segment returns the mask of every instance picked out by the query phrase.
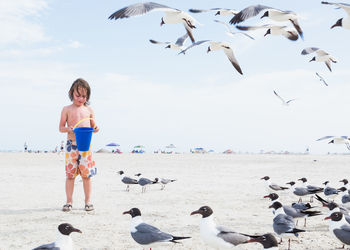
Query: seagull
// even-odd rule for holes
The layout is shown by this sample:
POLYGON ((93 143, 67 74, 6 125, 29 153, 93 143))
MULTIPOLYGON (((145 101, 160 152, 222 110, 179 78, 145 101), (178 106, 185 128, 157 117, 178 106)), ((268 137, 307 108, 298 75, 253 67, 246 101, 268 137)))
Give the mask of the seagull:
MULTIPOLYGON (((311 185, 307 185, 307 179, 304 177, 297 180, 302 181, 302 186, 306 188, 307 188, 307 190, 313 194, 320 193, 324 191, 324 188, 316 186, 311 185)), ((312 202, 313 198, 313 196, 310 196, 310 202, 312 202)))
POLYGON ((242 30, 251 30, 266 29, 266 32, 264 36, 266 36, 270 34, 272 35, 276 35, 277 36, 282 35, 288 39, 294 41, 298 40, 298 33, 294 31, 286 30, 287 26, 281 26, 269 24, 264 24, 266 25, 256 26, 236 26, 237 29, 242 30))
POLYGON ((338 212, 334 212, 329 216, 324 219, 327 220, 331 219, 329 226, 329 231, 339 240, 343 243, 343 247, 344 249, 344 244, 349 245, 350 245, 350 225, 345 219, 345 218, 342 213, 338 212))
POLYGON ((342 204, 345 208, 350 209, 350 189, 349 191, 346 187, 342 187, 337 190, 342 191, 342 195, 341 200, 342 204))
POLYGON ((261 178, 261 180, 265 180, 265 181, 267 187, 268 193, 275 192, 273 191, 278 191, 288 189, 288 187, 283 187, 273 183, 271 183, 270 178, 269 176, 265 176, 261 178))
POLYGON ((216 22, 222 24, 226 27, 227 31, 226 34, 232 37, 233 37, 237 34, 241 34, 253 40, 254 40, 256 39, 251 36, 243 32, 233 32, 228 24, 224 22, 218 20, 214 20, 214 22, 216 22))
POLYGON ((261 18, 268 17, 272 20, 275 21, 290 21, 298 32, 301 38, 303 38, 303 32, 298 22, 296 13, 291 11, 284 11, 266 6, 262 5, 253 5, 244 9, 238 13, 230 20, 230 24, 237 24, 245 20, 255 16, 259 14, 261 11, 265 10, 265 12, 261 18))
POLYGON ((344 3, 335 3, 323 1, 320 3, 325 4, 334 5, 340 8, 341 8, 346 11, 348 15, 346 19, 342 18, 338 20, 337 21, 332 27, 331 25, 331 29, 338 26, 346 29, 350 29, 350 4, 344 3))
POLYGON ((348 184, 349 183, 347 179, 343 179, 338 182, 342 182, 343 183, 345 188, 348 189, 349 189, 348 184))
MULTIPOLYGON (((291 207, 295 209, 303 210, 307 210, 313 208, 315 208, 310 205, 310 203, 305 203, 300 202, 296 203, 292 203, 291 207)), ((275 193, 270 193, 270 194, 263 197, 264 198, 270 198, 270 199, 272 202, 279 201, 279 196, 275 193)), ((284 205, 283 208, 285 213, 288 215, 288 213, 286 211, 285 207, 289 207, 284 205)), ((273 211, 274 213, 274 210, 273 211)))
POLYGON ((198 210, 191 212, 190 216, 191 215, 199 214, 203 216, 200 223, 200 235, 202 240, 207 244, 213 247, 218 249, 227 248, 231 248, 238 245, 247 243, 251 241, 251 237, 247 235, 235 232, 227 228, 221 226, 217 226, 214 221, 212 214, 213 214, 213 210, 208 206, 201 206, 198 210))
POLYGON ((185 54, 187 50, 195 46, 197 46, 204 43, 208 43, 210 44, 207 50, 207 53, 211 52, 209 51, 223 50, 229 60, 236 70, 242 75, 243 75, 242 71, 237 60, 234 55, 233 51, 229 44, 225 42, 217 42, 209 40, 203 40, 194 43, 186 48, 187 49, 182 50, 179 54, 185 54))
POLYGON ((290 102, 294 101, 295 100, 297 99, 291 99, 287 101, 286 101, 281 97, 279 96, 275 90, 273 91, 276 96, 281 100, 283 105, 285 106, 289 106, 290 102))
POLYGON ((142 186, 142 193, 145 193, 146 191, 146 186, 152 184, 154 184, 158 182, 158 178, 154 178, 156 179, 153 181, 149 179, 142 177, 142 174, 140 173, 139 173, 134 176, 138 176, 139 180, 138 178, 138 184, 142 186))
POLYGON ((262 244, 264 248, 265 249, 274 250, 278 250, 278 243, 276 239, 273 235, 269 233, 270 234, 265 234, 261 236, 257 236, 252 239, 251 238, 251 242, 258 242, 262 244))
POLYGON ((319 78, 319 80, 323 82, 327 87, 328 85, 323 77, 316 72, 316 74, 319 78))
POLYGON ((217 15, 224 16, 235 15, 239 12, 238 11, 233 9, 219 8, 212 8, 210 9, 189 9, 189 12, 195 13, 210 12, 216 12, 215 15, 215 16, 217 15))
POLYGON ((294 187, 295 183, 296 182, 292 181, 287 183, 285 183, 291 185, 291 190, 294 195, 299 196, 299 201, 303 200, 300 198, 303 196, 311 195, 319 191, 317 190, 318 191, 314 190, 311 191, 309 190, 305 187, 294 187))
POLYGON ((187 32, 186 34, 177 39, 177 42, 176 40, 175 44, 168 42, 162 42, 156 41, 152 39, 148 40, 152 43, 155 44, 169 44, 164 48, 169 48, 175 50, 181 50, 185 47, 183 45, 186 40, 187 40, 188 36, 187 32))
POLYGON ((161 18, 161 25, 166 24, 174 24, 183 23, 186 30, 192 42, 195 42, 195 40, 192 33, 192 29, 196 28, 195 24, 200 23, 187 13, 178 9, 176 9, 160 4, 152 2, 146 2, 142 3, 137 3, 123 8, 113 13, 108 19, 114 20, 125 18, 142 15, 152 11, 165 11, 165 16, 161 18))
POLYGON ((161 231, 157 228, 151 225, 144 223, 141 217, 141 211, 137 208, 133 208, 128 211, 123 212, 123 214, 130 214, 132 218, 131 219, 131 223, 130 230, 132 238, 139 244, 143 246, 146 245, 151 246, 160 244, 165 243, 179 243, 178 240, 181 240, 190 238, 192 237, 178 237, 161 231))
POLYGON ((161 186, 161 190, 164 190, 166 184, 176 181, 176 179, 171 179, 161 178, 160 180, 161 186))
POLYGON ((123 171, 119 171, 116 173, 119 173, 121 178, 121 181, 128 186, 126 186, 126 191, 129 191, 130 189, 130 185, 134 184, 138 184, 138 181, 135 179, 125 176, 123 171))
POLYGON ((317 200, 321 202, 323 206, 324 207, 328 207, 331 213, 332 212, 338 212, 338 211, 346 215, 346 219, 350 224, 350 221, 349 210, 345 207, 342 205, 338 204, 334 202, 333 201, 329 202, 323 199, 319 196, 316 193, 315 195, 317 200))
POLYGON ((288 249, 290 249, 290 237, 296 236, 297 238, 299 234, 299 232, 305 232, 305 230, 303 230, 295 228, 295 226, 294 221, 292 217, 285 214, 283 210, 282 205, 280 202, 274 202, 273 204, 268 207, 271 208, 275 209, 275 213, 273 221, 273 228, 275 233, 280 236, 289 238, 288 241, 288 249))
POLYGON ((350 138, 347 136, 325 136, 323 137, 318 139, 315 141, 319 141, 327 139, 333 139, 327 143, 329 144, 345 144, 349 151, 350 149, 350 138))
POLYGON ((315 56, 308 62, 315 61, 320 62, 324 62, 330 71, 332 72, 331 66, 331 62, 336 63, 337 63, 336 59, 333 57, 328 53, 321 49, 314 47, 310 47, 303 49, 301 53, 302 55, 306 55, 311 53, 316 52, 316 56, 315 56))
POLYGON ((330 198, 334 200, 334 199, 338 194, 339 193, 337 189, 333 188, 328 185, 329 183, 329 181, 325 181, 323 184, 325 185, 324 192, 324 194, 325 196, 330 198))
POLYGON ((34 250, 43 250, 48 249, 57 250, 61 249, 62 250, 72 250, 73 248, 73 243, 72 239, 69 235, 73 232, 77 232, 82 233, 79 229, 74 228, 71 224, 67 223, 63 223, 58 226, 58 236, 56 241, 52 243, 48 244, 42 245, 33 249, 34 250))

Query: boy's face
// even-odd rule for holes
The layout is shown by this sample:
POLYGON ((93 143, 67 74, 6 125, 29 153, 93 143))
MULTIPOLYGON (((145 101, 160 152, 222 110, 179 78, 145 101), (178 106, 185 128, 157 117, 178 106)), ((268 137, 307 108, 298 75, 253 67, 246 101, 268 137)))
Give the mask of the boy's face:
POLYGON ((82 106, 86 103, 87 95, 87 90, 83 88, 80 87, 76 90, 74 90, 73 95, 73 103, 77 106, 82 106))

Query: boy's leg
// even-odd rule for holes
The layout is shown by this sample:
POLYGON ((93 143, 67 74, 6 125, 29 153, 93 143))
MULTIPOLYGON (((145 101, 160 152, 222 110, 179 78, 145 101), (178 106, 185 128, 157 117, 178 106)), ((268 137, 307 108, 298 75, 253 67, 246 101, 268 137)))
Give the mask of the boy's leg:
POLYGON ((91 190, 91 179, 88 177, 82 177, 83 183, 84 192, 85 196, 85 204, 90 204, 91 190))
POLYGON ((66 181, 66 192, 67 202, 65 203, 70 204, 74 203, 73 202, 72 199, 74 188, 74 184, 75 178, 68 178, 67 176, 66 181))

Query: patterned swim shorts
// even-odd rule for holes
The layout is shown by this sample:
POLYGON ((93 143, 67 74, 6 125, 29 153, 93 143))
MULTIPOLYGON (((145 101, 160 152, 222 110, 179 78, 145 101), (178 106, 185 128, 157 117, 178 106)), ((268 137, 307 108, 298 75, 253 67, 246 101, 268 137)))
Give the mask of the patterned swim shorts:
POLYGON ((74 178, 78 175, 80 174, 82 178, 89 178, 97 174, 97 169, 95 166, 95 161, 92 160, 92 154, 90 150, 88 151, 79 152, 77 148, 77 146, 72 144, 72 140, 68 140, 66 145, 65 162, 65 166, 66 176, 69 178, 74 178))

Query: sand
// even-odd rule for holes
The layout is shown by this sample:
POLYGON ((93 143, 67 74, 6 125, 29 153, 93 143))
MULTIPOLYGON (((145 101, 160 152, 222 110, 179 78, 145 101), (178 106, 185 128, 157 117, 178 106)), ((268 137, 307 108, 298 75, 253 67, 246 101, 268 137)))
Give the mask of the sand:
MULTIPOLYGON (((65 202, 65 179, 63 154, 0 153, 0 188, 1 192, 0 207, 0 249, 29 249, 55 240, 59 223, 68 222, 83 231, 72 235, 76 249, 142 249, 131 237, 129 232, 130 216, 121 213, 135 206, 141 210, 144 221, 174 235, 193 237, 180 244, 160 247, 154 249, 212 249, 201 241, 199 233, 200 215, 190 216, 190 212, 196 210, 201 206, 208 205, 213 209, 217 223, 242 233, 257 234, 272 232, 272 211, 268 209, 270 202, 261 197, 266 194, 264 182, 260 178, 268 174, 274 182, 281 184, 307 176, 310 184, 319 185, 328 179, 334 187, 341 187, 340 179, 348 178, 350 155, 238 155, 208 154, 204 155, 184 154, 169 155, 145 154, 140 155, 126 154, 117 155, 107 154, 93 154, 98 168, 98 175, 93 178, 93 191, 92 200, 96 212, 88 213, 84 211, 84 195, 80 177, 76 179, 73 208, 71 212, 65 213, 60 210, 65 202), (132 186, 130 192, 125 192, 125 188, 116 172, 123 169, 128 176, 140 172, 146 177, 152 178, 156 177, 175 178, 176 182, 169 184, 163 191, 158 184, 149 187, 146 193, 142 194, 140 186, 132 186)), ((309 218, 307 227, 303 228, 303 221, 299 221, 299 227, 308 231, 299 236, 298 240, 292 242, 292 249, 334 249, 342 245, 328 232, 328 222, 323 220, 325 215, 309 218)), ((285 191, 281 196, 281 200, 285 205, 298 200, 285 191)), ((254 243, 240 247, 240 249, 261 249, 261 245, 254 243)), ((279 249, 286 249, 287 245, 285 240, 279 249)), ((320 208, 326 215, 327 210, 320 208)))

